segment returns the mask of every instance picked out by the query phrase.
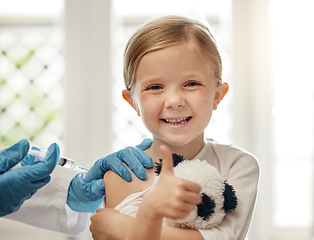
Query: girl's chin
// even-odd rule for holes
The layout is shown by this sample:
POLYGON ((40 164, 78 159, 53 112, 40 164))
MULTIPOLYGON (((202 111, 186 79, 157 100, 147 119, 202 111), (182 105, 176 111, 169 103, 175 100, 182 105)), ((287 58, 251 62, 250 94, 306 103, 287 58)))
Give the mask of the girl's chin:
POLYGON ((191 141, 185 138, 182 139, 181 137, 175 136, 172 138, 168 138, 170 137, 164 138, 158 138, 158 142, 161 144, 164 144, 170 147, 177 147, 175 148, 182 147, 186 147, 190 142, 191 144, 191 141))

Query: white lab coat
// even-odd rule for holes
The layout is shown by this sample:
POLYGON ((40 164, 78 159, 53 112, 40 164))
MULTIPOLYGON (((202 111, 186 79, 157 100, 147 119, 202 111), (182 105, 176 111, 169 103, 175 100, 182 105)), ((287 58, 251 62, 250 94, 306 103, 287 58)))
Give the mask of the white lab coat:
POLYGON ((18 221, 42 228, 67 234, 72 236, 76 236, 83 232, 86 229, 89 217, 90 217, 89 213, 79 213, 72 210, 66 205, 67 195, 69 185, 73 177, 80 172, 76 170, 64 168, 57 165, 51 176, 51 181, 34 195, 30 199, 26 200, 20 209, 16 212, 5 216, 6 218, 18 221))

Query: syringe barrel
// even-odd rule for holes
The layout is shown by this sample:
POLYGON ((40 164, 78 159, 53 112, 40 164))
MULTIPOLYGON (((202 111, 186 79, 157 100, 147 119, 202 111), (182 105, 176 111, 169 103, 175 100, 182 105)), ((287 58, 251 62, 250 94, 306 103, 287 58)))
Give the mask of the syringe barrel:
MULTIPOLYGON (((44 160, 47 155, 48 151, 48 149, 43 149, 39 150, 35 149, 30 149, 27 153, 35 157, 35 162, 44 160)), ((77 167, 76 163, 72 160, 67 158, 61 157, 60 157, 58 162, 58 166, 59 165, 66 168, 77 168, 77 167)))
POLYGON ((58 165, 60 165, 66 168, 76 168, 76 164, 73 160, 62 157, 61 156, 58 162, 58 165))

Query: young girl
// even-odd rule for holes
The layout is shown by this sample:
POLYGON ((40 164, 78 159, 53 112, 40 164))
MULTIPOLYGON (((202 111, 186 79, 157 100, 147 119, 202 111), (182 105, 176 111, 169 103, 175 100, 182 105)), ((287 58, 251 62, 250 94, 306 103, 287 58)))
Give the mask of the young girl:
POLYGON ((204 130, 211 120, 212 113, 228 91, 228 85, 221 81, 222 66, 221 58, 213 37, 208 29, 199 22, 179 16, 169 16, 154 20, 140 28, 130 39, 125 51, 124 72, 125 83, 127 89, 123 91, 123 97, 135 110, 153 136, 153 145, 146 151, 155 163, 161 158, 165 159, 161 174, 156 185, 152 187, 155 177, 154 169, 146 169, 147 178, 144 182, 134 177, 132 182, 128 183, 122 180, 114 172, 107 172, 105 176, 106 202, 106 209, 98 211, 91 219, 92 223, 90 229, 95 239, 233 239, 245 239, 251 220, 256 198, 259 174, 259 167, 255 158, 250 154, 233 146, 220 144, 213 141, 204 139, 204 130), (183 218, 189 214, 201 200, 199 194, 201 190, 199 185, 190 181, 174 177, 171 171, 171 153, 176 153, 190 160, 196 159, 205 160, 215 167, 225 180, 234 187, 238 200, 238 206, 234 211, 226 215, 222 224, 214 228, 202 230, 182 229, 162 225, 163 217, 178 219, 183 218))

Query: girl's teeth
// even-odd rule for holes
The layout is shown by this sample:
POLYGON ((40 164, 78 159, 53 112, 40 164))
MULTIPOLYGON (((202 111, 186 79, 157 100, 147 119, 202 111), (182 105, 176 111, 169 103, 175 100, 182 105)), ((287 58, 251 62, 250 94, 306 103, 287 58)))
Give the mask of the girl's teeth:
POLYGON ((187 116, 186 118, 174 119, 165 119, 166 122, 172 124, 181 124, 187 122, 187 118, 188 120, 187 116))

